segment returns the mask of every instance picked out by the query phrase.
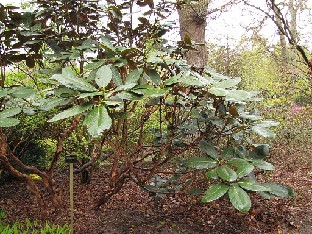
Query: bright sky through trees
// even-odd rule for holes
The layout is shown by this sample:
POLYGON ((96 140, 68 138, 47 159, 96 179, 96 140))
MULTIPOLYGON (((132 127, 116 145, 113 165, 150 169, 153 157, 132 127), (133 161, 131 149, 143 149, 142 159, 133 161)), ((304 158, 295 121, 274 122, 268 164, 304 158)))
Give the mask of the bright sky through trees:
MULTIPOLYGON (((243 35, 250 35, 252 32, 246 32, 246 28, 252 26, 256 26, 258 20, 262 20, 263 16, 259 11, 250 9, 248 10, 241 3, 230 8, 229 11, 217 15, 208 21, 207 32, 207 41, 221 45, 226 45, 227 43, 231 46, 235 46, 239 42, 243 35)), ((312 10, 306 10, 308 11, 298 16, 298 25, 301 36, 301 44, 307 46, 311 52, 312 50, 312 41, 310 40, 312 37, 312 15, 308 12, 312 10)), ((260 32, 260 34, 266 37, 272 45, 278 43, 277 30, 274 24, 268 18, 260 32)), ((2 0, 1 3, 4 4, 20 5, 22 3, 27 1, 24 0, 2 0)), ((265 10, 265 0, 251 0, 250 3, 259 6, 265 10)), ((178 16, 176 12, 170 16, 168 20, 175 22, 178 22, 178 16)), ((171 32, 170 39, 175 40, 179 39, 178 29, 176 32, 171 32)), ((218 0, 216 4, 213 3, 211 7, 215 8, 222 5, 225 0, 218 0)), ((306 2, 308 9, 312 9, 312 0, 306 0, 306 2)), ((153 0, 156 4, 158 0, 153 0)))

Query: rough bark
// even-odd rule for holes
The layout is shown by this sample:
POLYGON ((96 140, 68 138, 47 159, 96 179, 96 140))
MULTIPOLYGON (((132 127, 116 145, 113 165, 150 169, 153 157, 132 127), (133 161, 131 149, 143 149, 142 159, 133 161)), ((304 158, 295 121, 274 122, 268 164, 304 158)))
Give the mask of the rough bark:
POLYGON ((194 43, 203 44, 201 45, 196 45, 195 48, 197 50, 191 50, 185 54, 185 58, 189 64, 196 68, 200 69, 204 68, 207 64, 207 51, 205 45, 205 28, 207 24, 208 6, 210 0, 200 0, 193 3, 182 3, 178 5, 177 9, 178 9, 180 28, 180 35, 183 40, 187 34, 194 43))

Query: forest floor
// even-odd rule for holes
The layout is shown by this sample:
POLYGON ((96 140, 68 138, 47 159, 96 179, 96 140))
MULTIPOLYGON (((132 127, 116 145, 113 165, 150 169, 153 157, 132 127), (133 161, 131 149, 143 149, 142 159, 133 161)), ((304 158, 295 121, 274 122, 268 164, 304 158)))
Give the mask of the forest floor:
MULTIPOLYGON (((286 184, 296 191, 295 197, 291 199, 280 199, 264 200, 256 195, 252 196, 253 207, 248 214, 241 214, 233 208, 226 199, 222 199, 217 202, 202 204, 197 198, 180 194, 173 197, 166 197, 161 200, 160 205, 155 208, 152 197, 131 182, 127 183, 123 190, 97 211, 92 210, 94 203, 100 196, 104 181, 99 173, 93 175, 91 183, 83 185, 79 183, 79 178, 75 177, 74 195, 75 199, 75 233, 97 234, 102 233, 115 234, 124 233, 193 233, 230 233, 298 233, 307 234, 312 232, 312 150, 309 145, 305 150, 296 149, 292 151, 283 144, 272 149, 270 161, 276 164, 276 171, 262 175, 263 179, 268 179, 286 184)), ((32 220, 49 220, 50 223, 57 224, 70 223, 69 208, 68 176, 64 174, 56 179, 67 207, 62 211, 55 212, 52 208, 47 208, 43 213, 38 207, 33 198, 25 188, 25 184, 16 181, 0 185, 0 209, 5 210, 7 223, 28 218, 32 220)))

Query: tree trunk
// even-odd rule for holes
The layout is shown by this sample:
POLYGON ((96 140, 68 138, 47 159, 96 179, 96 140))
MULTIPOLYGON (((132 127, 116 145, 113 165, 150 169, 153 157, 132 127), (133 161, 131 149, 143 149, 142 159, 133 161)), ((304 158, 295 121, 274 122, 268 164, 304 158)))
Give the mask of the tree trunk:
POLYGON ((201 0, 188 3, 179 3, 177 9, 178 9, 180 28, 180 34, 182 41, 187 34, 194 43, 202 44, 200 45, 196 45, 195 48, 197 50, 191 50, 186 53, 185 58, 190 65, 195 67, 195 68, 200 70, 204 68, 207 64, 207 50, 205 44, 205 28, 207 24, 208 6, 210 0, 201 0))
POLYGON ((291 18, 290 25, 290 30, 293 36, 293 39, 295 43, 296 44, 291 47, 290 55, 289 55, 291 63, 292 63, 292 68, 294 69, 296 65, 295 63, 296 61, 296 46, 298 42, 297 22, 297 15, 298 9, 294 4, 294 0, 289 0, 289 9, 291 18))
MULTIPOLYGON (((284 34, 279 30, 278 31, 280 41, 281 49, 281 70, 283 74, 287 69, 288 65, 288 60, 287 45, 286 38, 284 34)), ((273 9, 275 15, 276 21, 276 22, 278 29, 283 28, 282 22, 279 15, 278 10, 274 4, 273 9)))

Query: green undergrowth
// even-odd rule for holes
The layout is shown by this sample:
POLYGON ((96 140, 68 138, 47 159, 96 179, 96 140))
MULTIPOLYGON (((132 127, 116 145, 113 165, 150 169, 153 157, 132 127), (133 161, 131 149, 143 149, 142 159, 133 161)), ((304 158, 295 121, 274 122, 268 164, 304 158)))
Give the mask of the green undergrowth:
POLYGON ((9 224, 4 222, 5 212, 2 210, 0 210, 0 233, 11 234, 65 234, 70 233, 70 229, 69 225, 66 224, 62 226, 56 225, 51 224, 47 221, 44 223, 34 220, 36 221, 31 221, 27 218, 25 222, 18 221, 14 221, 16 222, 9 224))

